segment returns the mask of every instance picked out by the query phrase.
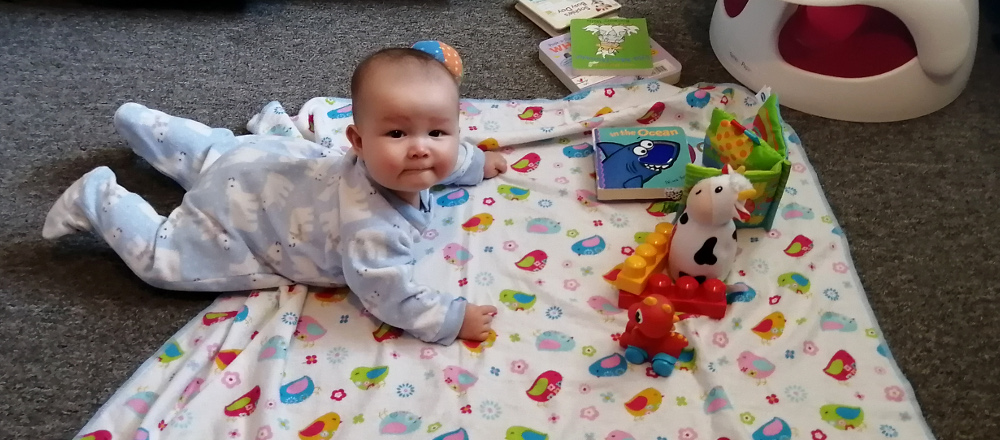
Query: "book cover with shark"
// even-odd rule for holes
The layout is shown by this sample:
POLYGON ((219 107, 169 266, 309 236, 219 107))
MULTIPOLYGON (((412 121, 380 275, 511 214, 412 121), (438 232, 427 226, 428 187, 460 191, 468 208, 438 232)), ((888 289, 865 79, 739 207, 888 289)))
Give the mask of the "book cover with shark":
POLYGON ((690 163, 697 163, 697 151, 690 143, 682 127, 622 127, 618 128, 598 128, 593 131, 595 151, 595 166, 598 198, 604 200, 651 200, 680 201, 683 194, 686 166, 690 163))

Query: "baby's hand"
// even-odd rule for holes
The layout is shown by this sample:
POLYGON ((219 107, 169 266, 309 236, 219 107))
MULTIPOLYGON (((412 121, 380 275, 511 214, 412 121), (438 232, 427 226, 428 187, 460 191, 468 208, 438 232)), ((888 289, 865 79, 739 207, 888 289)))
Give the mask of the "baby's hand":
POLYGON ((484 177, 485 179, 489 179, 503 173, 507 170, 507 163, 504 157, 500 154, 494 151, 485 151, 484 177))
POLYGON ((466 306, 464 319, 458 335, 459 339, 471 341, 482 341, 486 340, 489 334, 493 317, 497 312, 496 306, 482 306, 469 303, 466 306))

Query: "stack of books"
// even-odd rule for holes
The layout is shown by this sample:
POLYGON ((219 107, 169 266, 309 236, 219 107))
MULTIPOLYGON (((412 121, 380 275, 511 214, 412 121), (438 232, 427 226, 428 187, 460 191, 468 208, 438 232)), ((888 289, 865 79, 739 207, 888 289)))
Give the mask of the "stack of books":
POLYGON ((613 0, 518 0, 514 7, 551 36, 555 37, 568 32, 571 19, 583 19, 616 17, 621 5, 613 0))
POLYGON ((539 58, 556 76, 566 87, 575 92, 584 89, 596 86, 604 87, 630 83, 638 80, 649 79, 657 79, 669 84, 676 84, 679 80, 681 71, 679 62, 668 52, 654 40, 648 39, 651 50, 652 69, 646 74, 639 72, 626 74, 597 75, 587 72, 579 75, 574 69, 572 63, 571 39, 569 33, 545 40, 539 44, 539 58))
POLYGON ((604 87, 628 83, 645 79, 656 79, 669 84, 676 84, 680 79, 681 65, 671 54, 649 36, 645 19, 617 17, 622 5, 613 0, 518 0, 514 7, 553 37, 539 43, 539 58, 567 88, 574 92, 593 87, 604 87))

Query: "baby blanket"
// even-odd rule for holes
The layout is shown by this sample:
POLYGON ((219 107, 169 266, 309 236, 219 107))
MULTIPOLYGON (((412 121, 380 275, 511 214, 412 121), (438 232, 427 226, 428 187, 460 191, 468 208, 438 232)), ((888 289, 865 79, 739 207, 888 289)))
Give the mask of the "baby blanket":
MULTIPOLYGON (((773 229, 739 230, 739 254, 729 282, 733 302, 722 320, 687 315, 676 326, 691 342, 670 377, 659 377, 646 365, 627 365, 616 340, 628 319, 616 305, 617 291, 600 276, 636 249, 636 234, 651 231, 658 222, 672 220, 645 203, 600 203, 594 195, 594 151, 588 131, 598 126, 677 125, 688 131, 691 147, 700 149, 712 109, 720 106, 744 119, 752 116, 759 104, 753 94, 736 85, 718 84, 679 89, 653 81, 580 92, 562 99, 520 101, 466 100, 461 103, 462 136, 476 144, 508 154, 509 172, 473 188, 435 188, 437 217, 423 236, 416 263, 417 281, 454 292, 476 303, 497 305, 495 332, 485 343, 426 344, 378 322, 345 289, 321 290, 301 286, 223 296, 173 336, 107 401, 77 437, 99 439, 281 438, 558 439, 718 440, 932 438, 912 391, 885 344, 852 264, 847 245, 794 130, 785 126, 792 169, 773 229)), ((322 148, 348 148, 344 130, 351 120, 350 100, 316 97, 292 117, 277 103, 268 104, 248 125, 252 132, 308 137, 322 148)))

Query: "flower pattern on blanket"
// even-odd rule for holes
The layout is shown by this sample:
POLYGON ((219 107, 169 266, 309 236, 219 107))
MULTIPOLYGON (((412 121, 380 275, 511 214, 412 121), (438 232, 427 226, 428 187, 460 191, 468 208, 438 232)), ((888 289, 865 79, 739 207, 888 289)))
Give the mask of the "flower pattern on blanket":
MULTIPOLYGON (((628 365, 616 341, 628 320, 601 274, 635 251, 637 235, 670 218, 642 203, 601 203, 593 196, 593 150, 585 130, 599 124, 636 124, 638 120, 684 126, 696 148, 713 105, 750 116, 755 108, 753 97, 737 86, 710 85, 684 90, 661 90, 658 82, 643 83, 578 93, 561 100, 462 102, 463 134, 476 144, 508 154, 511 172, 474 188, 436 188, 437 219, 421 236, 415 270, 417 281, 501 308, 492 335, 483 343, 425 344, 373 319, 345 289, 313 289, 300 286, 222 297, 170 339, 122 387, 79 433, 81 437, 125 439, 193 438, 278 439, 370 438, 402 435, 408 438, 487 439, 744 439, 931 438, 911 390, 882 339, 853 268, 845 241, 794 132, 789 127, 790 157, 794 164, 773 230, 740 230, 738 257, 729 281, 732 304, 723 320, 684 315, 676 327, 692 341, 669 378, 658 377, 647 365, 628 365), (538 117, 527 123, 522 117, 529 108, 538 117)), ((317 139, 332 139, 321 147, 339 150, 348 119, 333 111, 350 104, 343 99, 321 98, 306 104, 295 121, 308 117, 317 139)), ((252 121, 257 132, 297 124, 274 102, 252 121)))

